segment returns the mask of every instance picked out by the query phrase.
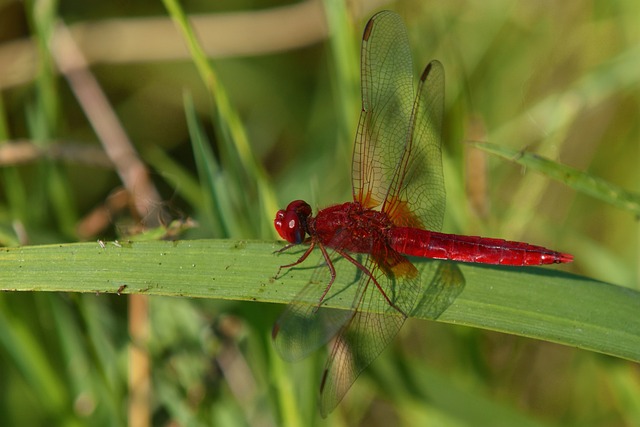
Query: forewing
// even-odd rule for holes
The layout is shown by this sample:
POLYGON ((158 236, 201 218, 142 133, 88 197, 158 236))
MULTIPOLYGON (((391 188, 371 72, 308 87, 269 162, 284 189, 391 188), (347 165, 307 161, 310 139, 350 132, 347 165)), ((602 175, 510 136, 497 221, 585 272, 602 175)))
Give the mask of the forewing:
POLYGON ((382 210, 388 213, 396 225, 411 226, 421 226, 437 231, 442 228, 445 208, 445 193, 441 147, 441 134, 444 105, 444 69, 439 61, 434 60, 428 64, 421 76, 418 87, 417 94, 410 117, 408 130, 401 159, 395 170, 382 210))
POLYGON ((421 296, 420 275, 413 265, 402 256, 394 252, 389 252, 386 259, 391 263, 381 268, 375 261, 369 260, 365 267, 372 275, 364 274, 359 282, 353 302, 350 321, 344 325, 333 344, 332 350, 323 374, 320 393, 320 410, 323 417, 334 409, 360 374, 387 346, 395 336, 421 296))
POLYGON ((361 54, 362 108, 354 148, 352 172, 353 198, 367 207, 375 207, 382 204, 392 181, 395 169, 403 154, 414 96, 413 87, 413 68, 407 33, 401 18, 393 12, 383 11, 371 18, 364 31, 361 54))

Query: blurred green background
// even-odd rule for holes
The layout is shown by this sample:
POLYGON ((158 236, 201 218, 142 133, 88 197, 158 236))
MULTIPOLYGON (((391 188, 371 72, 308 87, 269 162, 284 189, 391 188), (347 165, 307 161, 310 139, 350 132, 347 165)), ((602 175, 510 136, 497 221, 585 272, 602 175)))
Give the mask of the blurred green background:
MULTIPOLYGON (((563 184, 469 148, 464 141, 486 141, 518 150, 534 152, 600 177, 636 193, 640 191, 640 5, 633 1, 349 2, 183 2, 186 13, 199 15, 194 25, 217 75, 205 84, 162 2, 0 1, 0 243, 5 246, 120 238, 159 226, 167 235, 170 221, 196 221, 180 238, 244 238, 274 240, 273 212, 295 198, 307 199, 314 208, 349 199, 351 150, 359 111, 359 42, 366 20, 381 7, 395 10, 406 20, 417 74, 430 59, 440 59, 446 70, 444 153, 448 202, 444 231, 524 240, 574 254, 576 261, 565 269, 619 285, 638 289, 638 223, 633 214, 576 192, 563 184), (82 79, 93 75, 148 173, 141 186, 126 156, 108 158, 103 151, 126 149, 101 106, 90 103, 99 98, 82 79), (65 24, 90 67, 79 67, 58 26, 65 24), (57 70, 56 61, 69 65, 65 78, 57 70)), ((270 329, 282 307, 265 304, 165 298, 135 301, 119 295, 0 294, 0 425, 258 425, 323 425, 314 405, 324 354, 295 365, 285 365, 271 350, 270 329), (146 356, 135 355, 136 341, 147 329, 146 356)), ((360 378, 328 422, 338 425, 521 425, 640 426, 640 371, 637 364, 554 344, 456 326, 409 320, 391 347, 360 378)))

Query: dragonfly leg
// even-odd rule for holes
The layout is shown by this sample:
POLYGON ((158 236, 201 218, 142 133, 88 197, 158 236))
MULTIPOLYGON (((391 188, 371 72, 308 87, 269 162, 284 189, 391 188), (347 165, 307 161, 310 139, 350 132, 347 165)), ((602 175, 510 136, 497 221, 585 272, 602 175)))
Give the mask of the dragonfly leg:
POLYGON ((352 257, 348 253, 341 251, 336 251, 346 259, 353 264, 371 279, 375 285, 389 305, 397 311, 403 316, 408 317, 408 316, 403 310, 390 300, 388 296, 382 287, 372 273, 363 265, 358 261, 352 257))
POLYGON ((274 251, 273 254, 278 254, 286 251, 292 247, 297 245, 294 243, 290 243, 279 249, 274 251))
POLYGON ((314 311, 317 311, 331 287, 334 282, 336 277, 336 273, 335 268, 326 250, 321 243, 319 246, 328 268, 330 272, 330 280, 320 298, 317 306, 314 311))
MULTIPOLYGON (((315 242, 311 242, 310 245, 300 258, 296 261, 287 265, 283 265, 279 267, 278 271, 274 277, 275 279, 279 278, 281 270, 293 267, 300 264, 305 261, 315 247, 315 242)), ((289 244, 279 250, 273 253, 279 253, 295 245, 293 244, 289 244)))
POLYGON ((279 249, 274 251, 273 254, 278 254, 286 251, 292 247, 302 244, 309 244, 313 246, 313 242, 311 238, 307 238, 306 240, 301 243, 289 243, 287 244, 283 247, 279 249))

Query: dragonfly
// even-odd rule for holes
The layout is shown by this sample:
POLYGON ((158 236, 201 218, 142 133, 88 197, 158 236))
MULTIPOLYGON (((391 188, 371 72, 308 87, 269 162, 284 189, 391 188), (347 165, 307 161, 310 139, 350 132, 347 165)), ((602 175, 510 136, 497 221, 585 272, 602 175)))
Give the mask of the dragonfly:
MULTIPOLYGON (((286 208, 277 212, 273 226, 287 243, 278 253, 300 244, 309 245, 296 262, 281 266, 278 272, 300 265, 317 249, 320 255, 309 282, 287 307, 272 329, 272 337, 276 350, 286 361, 300 360, 332 340, 333 344, 320 381, 319 408, 324 418, 336 407, 359 375, 388 345, 421 299, 428 281, 424 269, 413 264, 406 256, 465 262, 521 266, 572 262, 572 255, 525 243, 492 238, 441 233, 446 205, 442 160, 441 135, 444 105, 444 70, 440 61, 434 60, 425 67, 414 92, 412 60, 407 32, 400 16, 390 11, 382 11, 371 18, 364 29, 361 51, 362 108, 354 145, 352 167, 353 201, 335 205, 319 210, 315 217, 309 204, 301 200, 292 201, 286 208), (330 308, 331 300, 350 297, 350 310, 330 308)), ((462 274, 454 262, 450 273, 431 277, 442 287, 454 287, 462 274)))

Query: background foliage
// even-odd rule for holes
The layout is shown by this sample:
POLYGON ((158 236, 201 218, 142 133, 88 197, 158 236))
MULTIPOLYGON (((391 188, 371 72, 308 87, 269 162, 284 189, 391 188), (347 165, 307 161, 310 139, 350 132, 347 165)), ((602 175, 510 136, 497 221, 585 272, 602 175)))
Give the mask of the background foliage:
MULTIPOLYGON (((317 207, 348 199, 351 146, 359 109, 359 38, 365 22, 375 11, 372 4, 325 2, 185 2, 185 12, 202 14, 194 24, 206 53, 185 50, 186 42, 170 18, 171 3, 145 2, 5 2, 0 3, 0 164, 0 242, 5 246, 103 240, 109 247, 144 229, 145 240, 180 233, 180 238, 276 239, 271 226, 274 209, 298 197, 317 207), (107 113, 90 104, 99 97, 85 88, 79 68, 95 78, 143 165, 149 167, 149 189, 130 177, 138 170, 109 150, 120 147, 107 113), (90 68, 64 62, 73 56, 57 25, 66 24, 90 68), (324 12, 331 37, 323 35, 324 12), (203 54, 212 55, 211 70, 203 60, 203 54), (143 204, 151 214, 135 214, 143 204)), ((586 2, 401 2, 377 5, 400 12, 410 32, 416 72, 433 57, 443 62, 446 72, 445 166, 448 200, 445 231, 496 236, 542 244, 574 254, 576 259, 566 270, 638 290, 638 225, 632 211, 597 199, 510 162, 473 151, 464 141, 487 141, 514 150, 540 154, 636 193, 640 192, 639 95, 639 7, 634 1, 586 2)), ((143 425, 147 416, 152 424, 297 425, 323 424, 316 414, 315 395, 324 354, 295 365, 285 365, 272 351, 269 331, 282 306, 263 303, 160 297, 6 292, 0 295, 0 420, 3 425, 143 425)), ((637 364, 561 345, 459 326, 410 319, 390 349, 363 374, 330 421, 366 425, 538 425, 640 425, 640 374, 637 364)), ((273 269, 262 273, 267 284, 280 262, 273 258, 273 269)))

